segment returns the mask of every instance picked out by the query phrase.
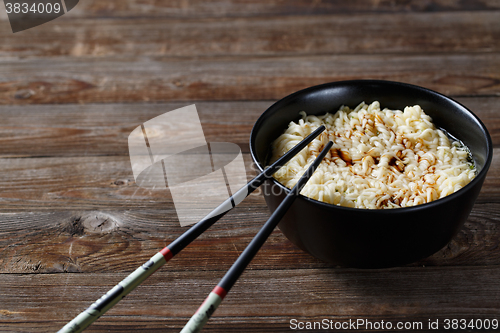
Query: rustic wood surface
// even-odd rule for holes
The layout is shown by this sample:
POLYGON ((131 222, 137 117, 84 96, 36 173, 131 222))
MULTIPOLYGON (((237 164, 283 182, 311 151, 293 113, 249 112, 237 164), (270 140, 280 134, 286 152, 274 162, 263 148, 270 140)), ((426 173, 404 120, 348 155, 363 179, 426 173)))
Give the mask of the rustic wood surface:
MULTIPOLYGON (((254 175, 248 145, 250 131, 258 116, 277 99, 311 85, 346 79, 386 79, 416 84, 450 95, 474 111, 487 126, 494 143, 494 160, 473 211, 461 231, 447 246, 429 258, 402 267, 374 270, 341 268, 320 261, 299 250, 276 229, 204 329, 208 332, 291 332, 290 320, 310 321, 367 319, 376 322, 423 322, 425 331, 429 320, 460 319, 500 319, 500 141, 500 3, 495 0, 434 0, 230 1, 85 0, 62 18, 13 35, 4 8, 0 5, 0 265, 0 332, 55 332, 149 258, 187 229, 179 226, 169 190, 152 191, 136 187, 128 156, 127 137, 136 126, 162 113, 196 103, 207 141, 236 142, 242 149, 249 179, 254 175)), ((262 196, 257 191, 90 327, 87 332, 178 332, 270 215, 262 196)))

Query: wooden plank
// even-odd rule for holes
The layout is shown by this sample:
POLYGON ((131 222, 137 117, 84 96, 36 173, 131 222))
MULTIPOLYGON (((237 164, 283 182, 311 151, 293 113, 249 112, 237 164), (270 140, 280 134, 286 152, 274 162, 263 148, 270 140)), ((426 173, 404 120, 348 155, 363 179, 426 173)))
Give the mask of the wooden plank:
MULTIPOLYGON (((128 136, 132 130, 146 121, 167 112, 192 104, 194 102, 175 102, 171 103, 109 104, 3 106, 0 115, 2 121, 0 125, 0 156, 66 156, 119 155, 128 156, 128 136)), ((196 102, 197 109, 207 142, 230 142, 238 144, 244 152, 249 152, 248 143, 251 130, 258 117, 271 105, 273 101, 249 101, 247 102, 196 102)))
POLYGON ((390 12, 394 13, 409 12, 462 11, 498 10, 500 6, 496 0, 470 0, 466 1, 452 0, 431 0, 427 1, 413 0, 402 1, 384 0, 355 0, 345 1, 341 0, 317 1, 296 0, 292 1, 272 0, 268 1, 262 0, 249 1, 241 0, 216 0, 208 2, 199 0, 182 1, 178 0, 168 2, 152 0, 135 1, 131 0, 111 1, 86 0, 80 2, 70 14, 77 17, 162 17, 183 18, 216 17, 251 16, 295 15, 339 14, 337 13, 347 14, 371 12, 390 12))
POLYGON ((19 34, 12 34, 9 29, 0 30, 0 38, 3 42, 0 57, 92 56, 113 56, 125 54, 132 56, 144 55, 153 56, 197 57, 218 56, 270 56, 336 54, 409 54, 420 53, 424 48, 426 53, 467 52, 499 52, 500 27, 496 10, 475 12, 386 14, 380 13, 360 15, 346 15, 342 14, 307 16, 293 16, 275 17, 270 24, 269 17, 249 18, 176 19, 154 18, 136 19, 132 18, 116 19, 76 19, 70 14, 67 19, 44 25, 19 34))
MULTIPOLYGON (((1 111, 0 138, 0 157, 56 157, 117 155, 128 156, 127 138, 132 130, 144 122, 166 112, 189 105, 192 102, 172 102, 170 103, 105 104, 36 105, 22 106, 3 106, 1 111)), ((238 144, 244 153, 249 153, 248 145, 250 133, 256 120, 274 101, 252 101, 208 102, 195 102, 207 142, 230 142, 238 144)), ((500 146, 500 120, 497 115, 500 111, 500 97, 461 97, 457 100, 473 111, 484 122, 490 133, 495 147, 500 146)))
MULTIPOLYGON (((496 278, 500 272, 499 267, 474 267, 468 268, 434 267, 430 268, 406 268, 379 270, 326 269, 281 269, 272 271, 250 269, 245 272, 218 309, 204 330, 210 332, 290 332, 290 319, 305 321, 320 321, 324 318, 335 321, 361 320, 398 322, 421 321, 425 325, 431 320, 450 318, 477 319, 481 318, 498 319, 500 288, 496 278)), ((76 274, 2 275, 2 298, 0 330, 17 332, 36 327, 42 332, 56 331, 125 276, 119 273, 102 274, 76 274)), ((222 272, 193 270, 185 272, 157 272, 89 328, 88 332, 123 332, 124 328, 138 332, 178 332, 220 278, 222 272)))
MULTIPOLYGON (((0 164, 3 171, 0 175, 0 186, 3 190, 0 194, 0 206, 10 211, 23 210, 27 208, 40 210, 93 209, 134 208, 161 209, 172 203, 171 195, 168 189, 151 190, 138 187, 135 183, 129 158, 128 156, 107 157, 103 156, 88 157, 54 158, 16 158, 0 159, 0 164)), ((251 160, 248 154, 244 155, 248 180, 255 175, 251 160)))
POLYGON ((248 100, 277 99, 303 88, 322 83, 347 79, 384 79, 411 83, 429 88, 448 95, 496 95, 500 84, 500 57, 495 54, 406 55, 349 55, 294 57, 232 57, 202 58, 139 57, 83 58, 76 62, 72 59, 65 58, 0 60, 2 71, 0 79, 0 104, 104 103, 149 101, 248 100))
MULTIPOLYGON (((131 272, 188 229, 179 225, 175 211, 170 203, 169 209, 145 210, 103 210, 86 211, 68 210, 49 212, 0 213, 0 273, 23 273, 100 272, 131 272)), ((229 268, 270 215, 262 197, 251 197, 216 224, 169 263, 167 270, 172 271, 194 270, 201 266, 205 270, 217 270, 223 267, 229 268)), ((477 202, 468 220, 457 236, 444 248, 432 256, 409 266, 467 266, 500 265, 499 229, 500 207, 498 203, 477 202)), ((252 265, 255 269, 316 268, 333 267, 314 258, 298 249, 276 230, 260 251, 265 254, 253 260, 252 265)))

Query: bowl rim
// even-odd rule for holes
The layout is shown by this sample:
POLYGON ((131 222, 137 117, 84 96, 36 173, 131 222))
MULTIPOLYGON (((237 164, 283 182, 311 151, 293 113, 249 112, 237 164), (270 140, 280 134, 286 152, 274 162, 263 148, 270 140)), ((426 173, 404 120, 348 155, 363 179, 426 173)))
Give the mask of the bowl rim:
MULTIPOLYGON (((409 207, 402 207, 391 209, 381 209, 355 208, 336 205, 324 202, 299 194, 298 198, 305 200, 311 204, 315 204, 327 209, 339 209, 348 212, 359 212, 379 214, 383 215, 388 214, 409 213, 431 208, 453 200, 469 188, 475 186, 478 182, 483 181, 492 161, 493 149, 492 139, 484 123, 468 108, 459 102, 450 97, 430 89, 408 83, 386 80, 361 79, 357 80, 351 80, 335 81, 321 84, 305 88, 288 95, 280 99, 267 108, 259 117, 252 128, 249 141, 250 153, 253 161, 261 173, 264 169, 256 157, 255 144, 255 139, 257 131, 265 120, 267 114, 279 105, 287 100, 303 94, 337 86, 352 85, 361 84, 365 85, 376 84, 381 84, 406 87, 406 88, 419 90, 425 93, 437 96, 456 104, 471 115, 478 123, 485 134, 486 147, 487 155, 481 171, 467 185, 455 192, 444 197, 430 202, 409 207)), ((268 179, 278 186, 288 194, 292 190, 279 182, 273 177, 268 179)))

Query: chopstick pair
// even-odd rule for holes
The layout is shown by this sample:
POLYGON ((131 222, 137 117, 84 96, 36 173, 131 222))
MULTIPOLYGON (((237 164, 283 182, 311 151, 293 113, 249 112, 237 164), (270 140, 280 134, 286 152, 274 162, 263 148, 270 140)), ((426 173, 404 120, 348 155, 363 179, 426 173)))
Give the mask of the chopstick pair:
POLYGON ((274 173, 292 158, 321 133, 325 130, 325 126, 321 126, 291 149, 274 163, 240 189, 233 195, 227 199, 204 218, 197 223, 175 240, 152 257, 145 263, 120 282, 89 307, 58 331, 58 333, 77 333, 81 332, 133 290, 158 269, 183 249, 227 213, 230 209, 234 208, 233 202, 239 203, 261 185, 267 179, 271 178, 274 173))
POLYGON ((240 276, 275 228, 281 220, 307 182, 332 146, 333 142, 329 141, 318 156, 292 189, 266 222, 235 262, 201 305, 182 330, 181 333, 196 333, 200 331, 220 304, 226 295, 240 276))

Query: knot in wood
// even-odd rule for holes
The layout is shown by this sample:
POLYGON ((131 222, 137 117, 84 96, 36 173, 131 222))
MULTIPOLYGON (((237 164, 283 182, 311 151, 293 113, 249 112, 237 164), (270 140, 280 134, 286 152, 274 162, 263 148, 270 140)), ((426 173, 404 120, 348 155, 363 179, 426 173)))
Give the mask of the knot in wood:
POLYGON ((112 216, 106 213, 98 212, 91 212, 86 214, 81 217, 81 222, 84 229, 86 233, 108 233, 118 228, 119 224, 118 220, 112 216))
POLYGON ((72 236, 83 236, 84 234, 103 233, 108 233, 118 228, 120 224, 117 219, 109 214, 100 212, 86 212, 76 216, 72 217, 71 219, 64 229, 64 231, 68 233, 72 236))

